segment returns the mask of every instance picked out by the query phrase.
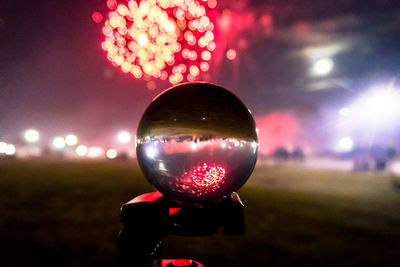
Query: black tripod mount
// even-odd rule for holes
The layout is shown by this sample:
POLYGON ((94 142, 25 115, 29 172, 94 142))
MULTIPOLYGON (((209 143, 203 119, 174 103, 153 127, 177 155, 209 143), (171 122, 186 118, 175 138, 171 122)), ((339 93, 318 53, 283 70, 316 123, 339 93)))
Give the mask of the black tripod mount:
POLYGON ((234 192, 223 200, 219 202, 207 203, 182 203, 170 200, 158 191, 141 195, 122 205, 121 210, 121 222, 125 225, 120 233, 118 243, 118 263, 119 267, 130 267, 134 266, 145 267, 172 267, 176 266, 197 267, 205 266, 196 261, 185 259, 162 259, 161 248, 162 250, 162 240, 168 235, 193 236, 204 236, 214 234, 222 226, 225 233, 229 235, 238 235, 244 233, 244 206, 240 199, 238 194, 234 192))

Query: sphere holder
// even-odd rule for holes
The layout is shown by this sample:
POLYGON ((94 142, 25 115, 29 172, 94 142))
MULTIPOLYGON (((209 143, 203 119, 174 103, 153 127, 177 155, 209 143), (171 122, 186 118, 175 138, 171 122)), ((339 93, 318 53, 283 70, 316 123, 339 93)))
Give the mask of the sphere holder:
POLYGON ((162 195, 159 191, 154 192, 141 195, 122 205, 121 210, 121 222, 125 225, 120 233, 118 243, 118 263, 119 267, 137 266, 150 267, 171 267, 175 266, 204 267, 201 263, 195 261, 184 259, 162 259, 162 239, 169 235, 192 236, 204 236, 213 234, 217 232, 218 228, 222 226, 225 233, 229 235, 238 235, 244 233, 244 206, 240 199, 238 194, 234 192, 222 201, 218 202, 197 204, 189 203, 178 203, 162 195))

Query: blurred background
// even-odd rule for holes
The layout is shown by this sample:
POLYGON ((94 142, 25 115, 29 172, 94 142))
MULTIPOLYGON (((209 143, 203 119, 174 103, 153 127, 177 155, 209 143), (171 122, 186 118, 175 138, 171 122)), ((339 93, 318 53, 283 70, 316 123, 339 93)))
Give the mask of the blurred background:
MULTIPOLYGON (((165 242, 166 257, 187 257, 202 261, 207 266, 346 266, 377 265, 398 266, 400 246, 400 86, 398 81, 400 62, 400 2, 388 0, 244 0, 201 0, 214 26, 215 45, 209 67, 198 79, 221 85, 236 94, 252 112, 257 124, 260 146, 257 167, 249 181, 239 192, 246 206, 246 235, 230 238, 220 233, 214 236, 201 238, 170 237, 165 242)), ((110 266, 115 265, 116 244, 119 228, 119 206, 137 195, 153 190, 137 167, 135 151, 136 128, 145 109, 152 99, 175 82, 145 77, 139 79, 122 71, 108 60, 102 44, 104 40, 103 27, 112 6, 126 1, 98 0, 82 1, 2 0, 0 6, 0 266, 110 266)))

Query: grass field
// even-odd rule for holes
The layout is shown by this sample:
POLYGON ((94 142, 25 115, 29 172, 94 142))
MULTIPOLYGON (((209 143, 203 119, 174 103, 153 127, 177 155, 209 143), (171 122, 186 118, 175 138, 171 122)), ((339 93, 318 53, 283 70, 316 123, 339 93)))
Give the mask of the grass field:
MULTIPOLYGON (((195 238, 181 237, 168 237, 164 243, 165 257, 189 257, 203 262, 207 267, 216 266, 400 266, 400 192, 394 189, 388 176, 364 173, 360 174, 342 172, 258 167, 249 181, 239 192, 246 207, 246 233, 242 236, 226 236, 221 233, 212 236, 195 238)), ((121 227, 119 220, 119 206, 135 196, 152 190, 135 164, 103 162, 80 162, 4 161, 0 162, 0 266, 115 266, 117 234, 121 227)))

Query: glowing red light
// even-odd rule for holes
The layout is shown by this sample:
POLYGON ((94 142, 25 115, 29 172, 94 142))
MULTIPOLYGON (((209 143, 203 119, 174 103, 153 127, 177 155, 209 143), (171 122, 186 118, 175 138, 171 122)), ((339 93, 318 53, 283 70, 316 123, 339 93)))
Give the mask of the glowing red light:
POLYGON ((146 85, 147 89, 152 90, 156 89, 157 87, 156 83, 153 81, 148 81, 146 85))
POLYGON ((219 26, 222 31, 228 31, 232 23, 232 15, 230 10, 224 10, 224 11, 221 16, 219 20, 219 26))
POLYGON ((133 199, 126 203, 125 204, 139 203, 142 202, 151 202, 156 200, 164 196, 159 192, 157 190, 156 192, 148 193, 141 195, 133 199))
POLYGON ((187 266, 185 267, 190 266, 192 265, 192 260, 182 259, 177 259, 173 261, 172 266, 182 267, 187 266))
POLYGON ((194 169, 191 176, 194 185, 198 187, 212 187, 220 184, 223 180, 225 178, 226 172, 226 171, 224 167, 213 164, 212 166, 208 166, 205 162, 203 164, 195 168, 194 169))
POLYGON ((229 49, 226 54, 226 55, 229 60, 233 60, 235 59, 237 54, 235 50, 233 49, 229 49))
POLYGON ((180 208, 169 208, 169 215, 171 216, 177 213, 182 209, 180 208))
POLYGON ((101 22, 103 19, 103 17, 101 13, 96 11, 97 12, 93 12, 92 15, 92 20, 97 23, 101 23, 101 22))
MULTIPOLYGON (((111 61, 114 66, 119 66, 124 73, 132 73, 135 78, 147 77, 152 78, 167 79, 172 83, 177 83, 183 80, 183 75, 190 66, 200 66, 202 60, 209 60, 211 56, 210 51, 215 50, 214 36, 212 32, 213 24, 206 14, 206 10, 201 1, 195 0, 147 0, 137 1, 129 0, 127 4, 119 4, 114 0, 108 0, 107 5, 112 10, 109 14, 102 31, 105 37, 101 45, 103 50, 107 51, 107 59, 111 61), (199 56, 206 51, 210 54, 205 54, 205 58, 199 56), (175 64, 179 65, 178 69, 174 68, 175 64), (184 69, 180 64, 184 64, 184 69)), ((186 77, 191 81, 196 80, 200 73, 208 70, 208 67, 193 68, 186 77)))
POLYGON ((215 8, 217 5, 217 0, 208 0, 208 4, 209 8, 215 8))
POLYGON ((107 0, 107 5, 109 9, 113 9, 117 8, 117 1, 115 0, 107 0))

